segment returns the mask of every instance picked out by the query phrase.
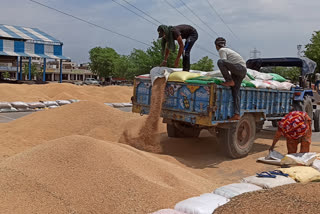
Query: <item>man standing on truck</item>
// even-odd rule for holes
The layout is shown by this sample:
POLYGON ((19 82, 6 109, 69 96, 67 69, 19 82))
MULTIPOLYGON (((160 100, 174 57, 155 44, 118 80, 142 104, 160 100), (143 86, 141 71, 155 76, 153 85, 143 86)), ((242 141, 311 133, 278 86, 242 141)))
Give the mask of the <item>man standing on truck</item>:
POLYGON ((175 52, 175 41, 176 39, 179 45, 179 49, 177 57, 174 64, 174 67, 178 67, 181 55, 183 55, 183 71, 189 71, 190 69, 190 52, 194 44, 198 38, 198 34, 196 30, 196 29, 189 25, 182 25, 172 26, 160 25, 157 30, 159 34, 159 38, 163 39, 162 40, 161 42, 162 48, 162 55, 164 55, 164 59, 162 63, 161 62, 161 66, 165 66, 167 65, 167 61, 170 51, 175 52), (184 45, 182 39, 185 39, 185 43, 184 45))
POLYGON ((215 45, 218 52, 219 52, 220 58, 217 63, 218 66, 225 80, 225 81, 222 85, 231 87, 232 94, 234 102, 234 115, 229 120, 240 120, 240 88, 242 81, 245 77, 247 72, 246 64, 243 58, 236 52, 226 47, 226 41, 223 37, 218 37, 215 41, 215 45))
POLYGON ((286 137, 287 143, 288 154, 297 153, 298 148, 298 144, 301 144, 300 149, 300 153, 304 153, 309 152, 311 143, 312 129, 312 123, 311 119, 306 112, 297 111, 293 111, 286 115, 278 124, 278 130, 274 137, 273 143, 269 150, 273 150, 276 144, 282 135, 286 137))

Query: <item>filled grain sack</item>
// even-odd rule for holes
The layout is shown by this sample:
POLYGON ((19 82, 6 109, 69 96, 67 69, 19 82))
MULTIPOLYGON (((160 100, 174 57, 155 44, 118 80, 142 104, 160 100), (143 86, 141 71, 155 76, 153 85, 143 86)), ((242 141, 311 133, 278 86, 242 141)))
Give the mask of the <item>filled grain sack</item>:
POLYGON ((260 157, 256 160, 259 162, 261 162, 274 165, 281 165, 281 161, 284 157, 285 156, 280 153, 274 150, 268 152, 270 153, 265 157, 260 157))
POLYGON ((256 87, 251 81, 243 80, 241 84, 242 87, 247 87, 256 88, 256 87))
POLYGON ((27 104, 30 109, 45 108, 46 107, 44 103, 40 102, 31 102, 27 103, 27 104))
POLYGON ((244 183, 250 183, 261 187, 266 189, 273 188, 279 186, 296 183, 293 178, 278 175, 274 178, 270 178, 251 176, 244 178, 243 178, 241 182, 244 183))
POLYGON ((289 175, 289 176, 297 181, 297 182, 306 183, 314 181, 320 181, 320 172, 317 170, 311 167, 303 166, 294 166, 296 167, 286 168, 285 168, 278 169, 284 173, 290 174, 289 175))
POLYGON ((45 104, 46 107, 57 106, 59 106, 57 102, 55 101, 40 101, 45 104))
POLYGON ((11 109, 12 105, 8 102, 0 102, 0 109, 11 109))
POLYGON ((278 74, 274 73, 268 73, 273 77, 272 80, 280 82, 284 82, 287 80, 285 78, 278 74))
POLYGON ((208 84, 212 83, 220 85, 220 84, 224 82, 224 79, 220 77, 221 78, 217 77, 203 76, 199 76, 191 79, 189 79, 185 81, 186 83, 197 84, 208 84))
POLYGON ((272 80, 273 78, 273 76, 269 74, 256 71, 257 70, 247 69, 247 72, 250 76, 251 77, 255 79, 255 80, 259 79, 260 80, 272 80))
POLYGON ((320 157, 317 157, 314 161, 312 165, 312 167, 319 171, 320 171, 320 157))
POLYGON ((122 103, 124 107, 132 107, 132 103, 122 103))
POLYGON ((295 165, 310 166, 318 156, 317 157, 317 153, 313 152, 308 152, 310 153, 300 153, 288 154, 282 159, 281 160, 281 165, 295 165))
POLYGON ((19 110, 28 109, 28 104, 24 102, 16 101, 18 102, 11 102, 12 107, 13 107, 19 110))
MULTIPOLYGON (((170 74, 170 73, 174 73, 176 72, 172 69, 167 67, 155 67, 151 69, 150 74, 151 82, 153 86, 154 81, 158 78, 166 78, 167 81, 170 74)), ((189 73, 188 71, 187 73, 189 73)), ((198 73, 197 75, 199 75, 198 73)))
POLYGON ((8 108, 0 109, 0 112, 4 113, 9 112, 14 112, 18 111, 16 108, 12 107, 10 108, 8 108))
POLYGON ((269 87, 269 84, 265 83, 261 80, 251 80, 250 82, 255 85, 256 88, 260 88, 265 89, 269 87))
POLYGON ((170 209, 164 209, 157 211, 150 214, 186 214, 181 212, 180 212, 176 210, 170 209))
POLYGON ((74 103, 79 102, 79 100, 75 99, 70 99, 67 101, 71 101, 69 102, 74 103))
POLYGON ((59 104, 58 105, 62 106, 63 105, 71 104, 72 103, 68 100, 57 100, 55 101, 59 104))
POLYGON ((175 210, 186 213, 187 214, 212 214, 217 207, 221 206, 229 201, 230 200, 222 196, 210 193, 206 193, 196 197, 190 198, 180 202, 175 205, 175 210))
POLYGON ((291 90, 292 86, 293 88, 294 86, 295 85, 289 82, 282 82, 278 88, 278 90, 291 90))
POLYGON ((256 185, 248 183, 233 183, 216 189, 213 193, 227 198, 229 199, 236 196, 244 193, 249 192, 260 190, 262 189, 262 188, 256 185))
POLYGON ((185 82, 187 80, 200 76, 200 74, 198 73, 193 73, 182 71, 180 72, 175 72, 170 74, 168 80, 170 82, 185 82))
POLYGON ((112 103, 113 107, 115 108, 119 108, 124 107, 124 104, 122 103, 112 103))

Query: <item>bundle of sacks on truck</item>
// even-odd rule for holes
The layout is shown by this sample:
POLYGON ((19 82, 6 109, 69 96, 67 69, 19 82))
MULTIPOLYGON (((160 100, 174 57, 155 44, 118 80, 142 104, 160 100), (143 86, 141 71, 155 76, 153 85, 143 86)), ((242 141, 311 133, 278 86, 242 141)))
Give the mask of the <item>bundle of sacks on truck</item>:
MULTIPOLYGON (((151 70, 150 74, 157 74, 166 76, 169 82, 183 82, 193 84, 209 84, 213 83, 219 85, 225 81, 220 71, 219 70, 208 72, 199 71, 195 70, 190 70, 190 72, 181 71, 181 69, 158 67, 156 67, 151 70)), ((277 74, 273 73, 264 73, 256 71, 257 70, 247 69, 247 73, 246 77, 242 80, 242 87, 260 88, 269 89, 290 90, 294 85, 281 76, 277 74)), ((144 74, 146 75, 141 75, 136 78, 153 78, 148 74, 144 74)))

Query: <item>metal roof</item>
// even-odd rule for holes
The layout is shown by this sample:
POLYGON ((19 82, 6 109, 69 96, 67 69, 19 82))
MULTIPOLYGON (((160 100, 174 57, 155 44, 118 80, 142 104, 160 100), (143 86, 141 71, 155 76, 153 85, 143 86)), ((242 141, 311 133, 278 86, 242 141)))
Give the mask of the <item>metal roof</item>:
POLYGON ((24 40, 36 43, 42 43, 44 44, 49 43, 62 44, 62 42, 58 40, 44 32, 39 30, 40 29, 34 28, 24 27, 7 25, 3 24, 0 24, 0 37, 10 39, 24 40))
POLYGON ((0 56, 12 56, 35 57, 57 59, 70 59, 62 55, 62 49, 63 43, 62 42, 43 32, 36 28, 18 27, 19 26, 1 25, 0 23, 0 56))

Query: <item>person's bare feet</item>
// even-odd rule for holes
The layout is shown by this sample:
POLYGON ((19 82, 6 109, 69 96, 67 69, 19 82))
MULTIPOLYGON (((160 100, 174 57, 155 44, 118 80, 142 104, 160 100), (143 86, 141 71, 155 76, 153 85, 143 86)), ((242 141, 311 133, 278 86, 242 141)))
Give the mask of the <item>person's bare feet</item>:
POLYGON ((235 85, 234 81, 232 79, 232 81, 221 83, 221 85, 226 86, 230 86, 231 87, 235 85))
POLYGON ((238 120, 240 120, 240 115, 238 114, 234 114, 234 116, 229 119, 229 121, 238 120))

